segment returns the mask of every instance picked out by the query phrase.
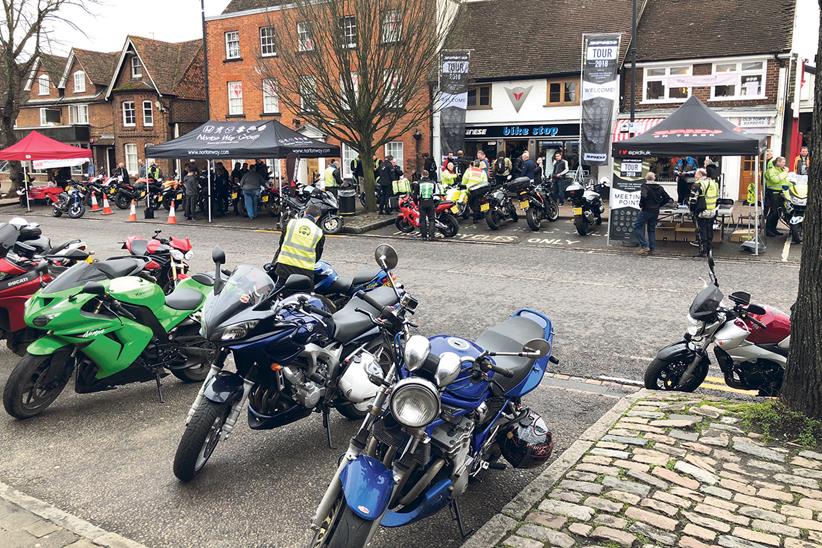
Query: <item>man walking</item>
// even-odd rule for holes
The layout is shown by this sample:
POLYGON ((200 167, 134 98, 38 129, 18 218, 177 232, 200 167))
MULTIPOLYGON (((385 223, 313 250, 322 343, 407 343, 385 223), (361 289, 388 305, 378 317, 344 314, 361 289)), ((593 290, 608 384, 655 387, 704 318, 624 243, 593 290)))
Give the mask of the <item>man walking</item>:
POLYGON ((698 168, 698 164, 695 158, 687 156, 684 158, 680 158, 675 165, 674 174, 676 176, 677 184, 678 204, 681 205, 687 204, 691 193, 691 188, 694 181, 695 173, 698 168))
POLYGON ((788 171, 786 167, 786 159, 783 157, 778 157, 773 161, 773 165, 765 172, 765 205, 766 227, 766 236, 771 237, 777 237, 783 234, 777 230, 781 210, 783 203, 783 186, 789 185, 788 175, 788 171))
POLYGON ((253 220, 257 214, 257 205, 261 189, 265 184, 265 180, 258 169, 249 169, 242 177, 240 183, 243 195, 246 210, 249 220, 253 220))
POLYGON ((316 224, 321 214, 318 206, 310 205, 306 209, 302 218, 290 220, 280 239, 279 248, 274 258, 275 267, 274 271, 279 285, 283 285, 291 275, 300 275, 305 276, 312 280, 313 286, 315 264, 322 256, 325 239, 322 229, 316 224))
POLYGON ((706 169, 701 168, 696 170, 694 183, 690 201, 692 208, 693 217, 697 225, 701 248, 698 257, 706 257, 712 249, 713 231, 714 220, 717 214, 717 205, 719 190, 717 182, 707 177, 706 169))
POLYGON ((436 232, 436 203, 434 199, 434 195, 436 190, 436 183, 430 180, 430 176, 428 170, 423 170, 421 180, 414 184, 414 194, 418 201, 420 218, 420 232, 422 240, 434 241, 436 232))
POLYGON ((199 198, 199 178, 193 170, 189 169, 186 175, 183 179, 183 184, 185 192, 184 203, 184 212, 186 220, 194 220, 197 205, 199 198))
POLYGON ((426 152, 422 154, 423 164, 423 170, 428 171, 430 180, 435 183, 438 181, 437 172, 438 170, 436 161, 426 152))
POLYGON ((634 234, 640 245, 639 255, 649 255, 654 253, 655 247, 655 232, 661 206, 673 200, 662 187, 656 183, 656 175, 650 171, 641 187, 640 210, 634 225, 634 234), (644 236, 647 228, 647 240, 644 236))

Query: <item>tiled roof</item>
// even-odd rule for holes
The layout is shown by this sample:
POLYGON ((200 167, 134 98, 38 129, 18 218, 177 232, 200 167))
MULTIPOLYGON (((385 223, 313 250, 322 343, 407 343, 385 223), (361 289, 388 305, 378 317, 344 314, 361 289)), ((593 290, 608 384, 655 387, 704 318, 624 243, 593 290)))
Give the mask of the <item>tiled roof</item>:
POLYGON ((106 86, 110 83, 121 52, 106 53, 74 48, 73 51, 75 58, 82 67, 88 77, 94 84, 106 86))
POLYGON ((631 0, 486 0, 479 2, 469 2, 462 4, 447 47, 453 49, 471 49, 470 73, 473 79, 498 79, 576 73, 580 72, 581 52, 581 37, 582 33, 607 32, 622 33, 622 54, 623 58, 629 44, 631 23, 631 0))
POLYGON ((68 58, 49 54, 41 53, 39 57, 43 69, 49 76, 51 82, 52 82, 56 87, 61 80, 68 58))
POLYGON ((276 6, 282 4, 286 4, 292 0, 232 0, 223 11, 224 14, 239 12, 249 10, 276 6))
POLYGON ((161 93, 174 95, 178 84, 202 47, 202 41, 198 39, 186 42, 172 43, 135 36, 130 36, 130 38, 142 60, 142 61, 161 93))
POLYGON ((795 0, 649 0, 638 26, 638 60, 645 61, 709 58, 764 53, 778 53, 790 51, 792 40, 795 0))

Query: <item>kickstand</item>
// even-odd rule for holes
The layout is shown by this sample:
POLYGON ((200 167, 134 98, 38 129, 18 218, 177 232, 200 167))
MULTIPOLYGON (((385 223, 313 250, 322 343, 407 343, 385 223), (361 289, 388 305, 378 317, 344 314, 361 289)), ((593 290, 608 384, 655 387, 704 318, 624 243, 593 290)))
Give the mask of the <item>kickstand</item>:
POLYGON ((157 392, 160 403, 164 403, 164 400, 161 385, 161 378, 159 372, 155 372, 155 378, 157 390, 157 392))
POLYGON ((451 499, 450 506, 449 506, 453 520, 456 521, 461 535, 463 540, 468 537, 476 531, 473 529, 466 531, 457 499, 451 499))
POLYGON ((330 449, 334 449, 332 442, 331 430, 329 416, 330 410, 326 408, 323 411, 323 426, 325 430, 326 434, 327 444, 330 449))

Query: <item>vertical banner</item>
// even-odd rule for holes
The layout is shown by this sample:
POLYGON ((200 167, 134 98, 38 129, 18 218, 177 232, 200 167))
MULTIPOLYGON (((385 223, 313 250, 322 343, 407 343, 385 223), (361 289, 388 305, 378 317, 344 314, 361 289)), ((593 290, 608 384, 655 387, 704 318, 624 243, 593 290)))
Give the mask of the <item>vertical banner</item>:
POLYGON ((448 51, 441 54, 440 86, 440 95, 438 108, 440 112, 440 135, 442 155, 464 149, 465 137, 465 127, 467 104, 467 91, 470 51, 448 51))
POLYGON ((649 170, 649 163, 640 159, 617 159, 614 163, 614 167, 612 187, 610 191, 609 202, 610 209, 609 218, 609 232, 608 237, 609 243, 622 242, 627 244, 634 243, 632 237, 633 228, 636 218, 640 211, 641 186, 649 170))
POLYGON ((618 81, 620 41, 621 34, 583 34, 582 47, 581 140, 580 144, 582 163, 589 166, 599 166, 608 164, 614 108, 619 96, 618 81))

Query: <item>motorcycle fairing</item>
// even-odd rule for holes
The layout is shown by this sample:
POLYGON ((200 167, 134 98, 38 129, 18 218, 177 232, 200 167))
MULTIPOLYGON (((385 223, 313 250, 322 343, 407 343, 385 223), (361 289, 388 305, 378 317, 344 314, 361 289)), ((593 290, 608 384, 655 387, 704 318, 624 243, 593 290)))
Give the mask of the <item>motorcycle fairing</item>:
POLYGON ((70 343, 54 336, 48 335, 35 340, 27 348, 27 352, 32 355, 37 356, 44 356, 53 354, 62 348, 69 346, 70 343))
POLYGON ((438 481, 428 488, 424 494, 416 499, 412 504, 405 507, 400 511, 396 512, 390 511, 385 514, 380 523, 382 527, 399 527, 410 524, 430 516, 436 513, 449 504, 451 499, 450 492, 452 481, 446 478, 438 481))
POLYGON ((243 392, 243 380, 238 374, 222 372, 213 377, 209 382, 204 391, 203 396, 210 401, 214 403, 221 404, 232 402, 239 398, 243 392))
POLYGON ((346 504, 361 519, 372 521, 379 518, 387 509, 394 487, 393 473, 379 461, 369 456, 361 455, 347 463, 340 473, 340 481, 346 504))

